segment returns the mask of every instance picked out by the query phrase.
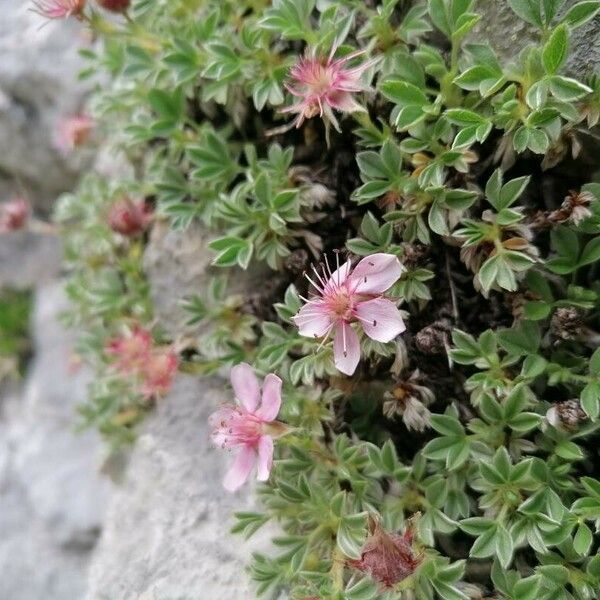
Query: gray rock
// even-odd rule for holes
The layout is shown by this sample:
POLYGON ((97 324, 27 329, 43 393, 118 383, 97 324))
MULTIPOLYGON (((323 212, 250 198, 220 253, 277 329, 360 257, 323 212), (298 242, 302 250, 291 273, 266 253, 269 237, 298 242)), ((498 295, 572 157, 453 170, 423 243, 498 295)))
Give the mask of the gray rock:
POLYGON ((60 261, 62 254, 62 246, 58 237, 53 235, 42 235, 24 231, 0 235, 0 288, 7 287, 18 289, 28 289, 40 284, 46 283, 57 277, 60 269, 60 261))
POLYGON ((153 228, 150 241, 145 251, 144 260, 144 269, 151 283, 151 294, 156 316, 162 327, 174 338, 181 334, 185 329, 184 325, 189 316, 182 306, 182 300, 193 295, 202 295, 206 290, 212 277, 228 273, 230 280, 229 293, 243 292, 259 288, 272 273, 267 266, 257 266, 248 271, 237 269, 222 270, 211 266, 213 256, 207 245, 215 236, 198 226, 193 226, 183 231, 171 229, 167 223, 159 222, 153 228))
POLYGON ((89 374, 83 371, 73 372, 70 363, 73 337, 67 335, 58 321, 58 315, 67 307, 60 283, 55 282, 39 289, 33 322, 36 354, 24 387, 0 398, 0 572, 0 597, 15 600, 75 600, 83 598, 90 552, 96 541, 102 521, 107 484, 99 474, 102 447, 97 435, 91 431, 81 435, 75 433, 76 406, 84 400, 89 374))
POLYGON ((252 549, 265 544, 266 530, 250 544, 228 534, 233 510, 248 510, 252 505, 251 489, 247 486, 235 495, 228 494, 220 485, 229 456, 213 448, 209 441, 207 419, 210 413, 229 397, 225 383, 219 378, 194 378, 180 375, 170 395, 162 401, 147 423, 133 450, 123 484, 115 487, 110 500, 102 536, 90 570, 90 585, 87 600, 224 600, 256 597, 253 586, 243 571, 252 549))
POLYGON ((45 20, 30 10, 32 5, 29 1, 0 0, 0 53, 2 60, 0 73, 0 197, 25 192, 42 212, 48 212, 49 204, 60 192, 72 189, 78 174, 93 158, 81 153, 75 153, 65 158, 56 149, 55 144, 57 124, 62 117, 80 111, 86 87, 77 82, 77 73, 84 65, 77 48, 87 44, 82 26, 72 20, 56 21, 45 25, 45 20))
MULTIPOLYGON (((506 63, 516 59, 520 51, 528 45, 539 40, 539 31, 518 17, 511 9, 507 0, 503 0, 492 2, 488 0, 478 0, 475 11, 482 16, 473 33, 472 38, 478 41, 489 41, 498 54, 500 61, 506 63)), ((597 71, 600 66, 600 14, 583 26, 576 29, 571 35, 570 54, 566 67, 566 71, 575 76, 583 77, 597 71)), ((562 12, 566 10, 581 0, 566 0, 562 12)))

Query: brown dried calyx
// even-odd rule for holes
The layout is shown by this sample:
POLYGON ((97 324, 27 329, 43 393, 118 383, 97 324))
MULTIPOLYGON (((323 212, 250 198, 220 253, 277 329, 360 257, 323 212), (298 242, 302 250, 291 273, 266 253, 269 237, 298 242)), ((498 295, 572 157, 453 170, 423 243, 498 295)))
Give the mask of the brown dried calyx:
POLYGON ((553 336, 561 340, 574 340, 580 337, 582 333, 584 324, 583 318, 581 312, 572 307, 559 307, 554 313, 551 319, 550 330, 553 336))
POLYGON ((423 555, 415 553, 412 530, 409 526, 403 535, 399 535, 385 531, 376 518, 369 517, 369 535, 361 551, 361 559, 348 561, 349 566, 368 574, 385 588, 391 588, 413 574, 422 561, 423 555))
POLYGON ((548 410, 546 416, 547 420, 555 427, 573 431, 578 429, 579 425, 587 419, 587 415, 583 410, 578 399, 572 399, 557 403, 548 410))
POLYGON ((561 224, 569 222, 577 225, 588 217, 592 216, 592 212, 589 208, 594 198, 592 193, 585 191, 578 192, 571 190, 558 209, 550 212, 538 211, 534 216, 532 222, 532 227, 539 229, 545 229, 557 224, 561 224))
POLYGON ((434 354, 442 354, 446 352, 449 347, 449 343, 452 326, 451 322, 447 319, 440 319, 436 321, 420 330, 415 336, 415 342, 417 349, 425 354, 433 355, 434 354))

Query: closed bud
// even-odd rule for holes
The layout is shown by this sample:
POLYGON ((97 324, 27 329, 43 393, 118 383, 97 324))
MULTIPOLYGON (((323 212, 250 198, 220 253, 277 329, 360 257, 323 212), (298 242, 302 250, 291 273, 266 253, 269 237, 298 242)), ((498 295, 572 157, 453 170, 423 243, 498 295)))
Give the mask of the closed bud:
POLYGON ((146 230, 153 216, 143 200, 135 201, 129 198, 124 198, 114 203, 111 208, 108 215, 108 223, 112 230, 122 235, 129 237, 134 237, 142 234, 146 230))
POLYGON ((0 205, 0 232, 18 231, 24 228, 30 215, 30 209, 27 201, 22 198, 17 198, 0 205))
POLYGON ((117 13, 121 13, 126 11, 130 5, 130 0, 98 0, 99 5, 106 10, 117 13))

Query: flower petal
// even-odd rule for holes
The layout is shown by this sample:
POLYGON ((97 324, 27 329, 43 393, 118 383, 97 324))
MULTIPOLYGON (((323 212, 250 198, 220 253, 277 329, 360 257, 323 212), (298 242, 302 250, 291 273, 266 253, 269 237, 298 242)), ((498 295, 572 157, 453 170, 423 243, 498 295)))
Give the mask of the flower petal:
POLYGON ((258 405, 260 397, 260 390, 258 381, 251 366, 246 363, 240 363, 231 369, 231 382, 236 397, 249 412, 253 412, 258 405))
POLYGON ((282 380, 276 375, 271 373, 266 376, 263 384, 262 393, 262 402, 260 407, 255 413, 257 417, 266 422, 272 421, 277 417, 281 404, 281 396, 282 380))
POLYGON ((231 492, 235 491, 245 483, 256 461, 257 456, 255 450, 249 446, 244 446, 234 459, 224 478, 223 484, 226 489, 231 492))
POLYGON ((379 294, 384 292, 392 286, 399 278, 403 271, 403 267, 396 256, 389 254, 381 253, 377 253, 366 257, 359 262, 352 273, 351 278, 352 288, 355 293, 364 294, 379 294))
POLYGON ((387 299, 383 298, 377 298, 375 299, 359 303, 355 306, 355 314, 359 319, 366 334, 371 338, 377 341, 384 342, 388 342, 407 329, 401 316, 400 312, 394 303, 387 299))
POLYGON ((346 262, 333 272, 326 284, 326 290, 336 289, 346 281, 351 272, 351 261, 346 261, 346 262))
POLYGON ((328 333, 332 325, 330 312, 324 302, 317 300, 313 300, 305 304, 293 318, 294 323, 298 326, 300 335, 307 337, 322 337, 328 333))
POLYGON ((264 435, 260 439, 258 444, 257 481, 264 481, 268 480, 273 462, 273 457, 274 445, 273 440, 270 436, 264 435))
POLYGON ((360 344, 357 334, 351 326, 346 323, 341 323, 336 328, 334 342, 334 360, 336 368, 343 373, 347 375, 352 375, 356 369, 360 358, 360 344))

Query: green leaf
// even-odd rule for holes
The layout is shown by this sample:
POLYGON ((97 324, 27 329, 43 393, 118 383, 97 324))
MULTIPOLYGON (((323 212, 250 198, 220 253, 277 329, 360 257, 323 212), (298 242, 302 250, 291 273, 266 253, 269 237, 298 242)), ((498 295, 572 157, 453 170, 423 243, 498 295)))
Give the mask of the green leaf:
POLYGON ((543 22, 540 3, 540 0, 507 0, 512 10, 522 19, 535 26, 542 28, 543 26, 543 22))
POLYGON ((600 235, 587 243, 582 252, 578 262, 579 267, 594 263, 600 260, 600 235))
POLYGON ((593 535, 589 527, 585 523, 581 523, 578 528, 573 540, 573 547, 578 554, 582 556, 586 556, 590 550, 593 540, 593 535))
POLYGON ((555 75, 549 79, 550 91, 558 100, 565 102, 571 102, 579 99, 592 92, 592 89, 586 85, 572 78, 555 75))
POLYGON ((566 58, 568 49, 568 31, 566 25, 559 25, 551 34, 543 49, 542 56, 542 60, 544 68, 548 74, 553 75, 558 71, 563 64, 566 58))
POLYGON ((393 102, 402 106, 423 106, 428 104, 428 100, 424 92, 416 86, 405 81, 395 80, 383 82, 380 88, 384 96, 393 102))
POLYGON ((592 420, 596 420, 600 413, 600 381, 592 381, 583 388, 580 398, 581 406, 585 412, 592 420))
POLYGON ((583 25, 594 17, 600 10, 600 1, 596 0, 590 0, 588 1, 584 1, 574 5, 568 10, 562 19, 562 21, 574 28, 583 25))
POLYGON ((341 551, 349 558, 358 559, 361 555, 361 549, 366 537, 366 532, 367 512, 342 517, 337 532, 337 544, 341 551))

